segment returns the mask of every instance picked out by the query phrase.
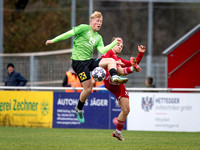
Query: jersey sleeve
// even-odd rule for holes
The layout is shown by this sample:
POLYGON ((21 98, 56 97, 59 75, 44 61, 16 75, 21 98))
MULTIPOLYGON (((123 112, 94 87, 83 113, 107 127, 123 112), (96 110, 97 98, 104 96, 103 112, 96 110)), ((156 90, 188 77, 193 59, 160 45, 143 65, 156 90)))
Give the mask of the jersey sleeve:
POLYGON ((138 56, 136 58, 137 64, 139 64, 143 57, 144 53, 143 52, 139 52, 138 56))
POLYGON ((97 50, 98 50, 100 54, 104 54, 105 53, 114 47, 117 43, 117 41, 114 41, 110 44, 104 47, 104 45, 102 45, 103 41, 101 37, 101 40, 97 46, 97 50), (102 42, 101 43, 101 41, 102 41, 102 42))
POLYGON ((52 40, 53 43, 55 43, 59 41, 65 40, 72 37, 73 36, 80 34, 83 32, 84 32, 89 29, 88 25, 83 24, 81 25, 80 25, 76 27, 74 27, 70 30, 58 36, 53 39, 52 40))
POLYGON ((55 43, 59 41, 65 40, 75 35, 73 30, 70 30, 58 36, 53 39, 52 40, 53 43, 55 43))
POLYGON ((130 61, 122 59, 121 57, 118 58, 122 61, 121 62, 125 64, 126 65, 122 67, 128 67, 132 66, 130 61))
MULTIPOLYGON (((128 67, 132 66, 130 61, 126 60, 123 59, 119 57, 120 61, 121 59, 121 62, 125 64, 125 66, 122 67, 128 67)), ((137 64, 139 64, 143 57, 144 53, 140 52, 139 52, 138 56, 136 58, 137 64)))

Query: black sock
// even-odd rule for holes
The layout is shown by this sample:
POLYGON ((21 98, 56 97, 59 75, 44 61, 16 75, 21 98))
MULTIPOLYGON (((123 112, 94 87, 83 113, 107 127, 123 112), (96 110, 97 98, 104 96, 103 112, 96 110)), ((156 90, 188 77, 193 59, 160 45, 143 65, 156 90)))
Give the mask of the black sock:
POLYGON ((79 100, 78 103, 77 108, 80 110, 82 110, 84 105, 84 103, 79 100))
POLYGON ((112 67, 109 71, 109 72, 111 76, 116 75, 117 75, 117 70, 113 68, 112 67))

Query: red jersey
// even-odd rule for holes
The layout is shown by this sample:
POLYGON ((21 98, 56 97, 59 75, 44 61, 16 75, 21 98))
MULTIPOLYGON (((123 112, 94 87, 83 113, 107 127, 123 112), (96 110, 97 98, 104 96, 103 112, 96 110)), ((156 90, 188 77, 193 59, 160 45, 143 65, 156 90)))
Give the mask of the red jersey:
MULTIPOLYGON (((114 53, 112 49, 110 50, 106 53, 101 56, 101 58, 112 58, 117 61, 119 61, 125 64, 124 66, 119 65, 116 67, 122 67, 123 68, 132 66, 130 61, 125 60, 118 56, 116 56, 118 55, 114 53)), ((139 52, 138 56, 136 58, 137 64, 139 64, 142 58, 144 53, 140 52, 139 52)), ((107 77, 109 74, 109 72, 107 68, 105 68, 106 72, 107 77)))
MULTIPOLYGON (((106 79, 105 77, 104 82, 105 88, 106 88, 112 93, 114 94, 118 101, 119 101, 121 97, 129 98, 128 91, 127 92, 126 88, 124 84, 116 84, 111 82, 110 79, 110 74, 107 68, 105 68, 106 72, 106 79)), ((101 56, 101 58, 112 58, 117 61, 120 61, 126 65, 122 66, 118 65, 117 67, 119 67, 119 66, 123 68, 125 67, 129 67, 132 66, 130 61, 125 60, 120 57, 119 57, 111 50, 108 51, 108 52, 101 56)), ((144 53, 142 53, 140 52, 137 57, 136 60, 138 64, 139 64, 142 58, 144 53)))

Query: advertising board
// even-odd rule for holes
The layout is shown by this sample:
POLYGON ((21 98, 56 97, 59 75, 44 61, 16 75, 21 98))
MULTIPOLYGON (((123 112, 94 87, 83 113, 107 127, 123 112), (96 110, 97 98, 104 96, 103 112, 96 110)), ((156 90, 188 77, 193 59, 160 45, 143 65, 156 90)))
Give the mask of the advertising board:
POLYGON ((51 128, 52 126, 53 103, 53 92, 49 92, 23 91, 0 91, 0 125, 3 126, 15 126, 36 127, 46 127, 51 128))
POLYGON ((121 110, 117 102, 116 103, 116 99, 111 93, 107 92, 97 92, 91 93, 87 100, 86 100, 85 104, 83 108, 84 111, 85 123, 81 124, 77 119, 76 117, 75 106, 77 105, 79 98, 80 93, 74 93, 58 92, 54 92, 54 100, 53 121, 53 127, 56 128, 80 128, 101 129, 115 129, 116 127, 116 119, 121 110))
POLYGON ((128 117, 127 124, 127 130, 138 130, 159 131, 189 131, 193 132, 200 131, 200 94, 196 93, 136 93, 130 92, 130 113, 128 117))

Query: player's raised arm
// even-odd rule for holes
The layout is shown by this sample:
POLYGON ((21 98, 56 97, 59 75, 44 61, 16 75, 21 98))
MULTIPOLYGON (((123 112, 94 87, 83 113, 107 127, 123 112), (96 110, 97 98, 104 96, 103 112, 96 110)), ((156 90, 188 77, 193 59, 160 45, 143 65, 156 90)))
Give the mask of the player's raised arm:
POLYGON ((72 29, 58 36, 51 40, 47 40, 45 44, 47 45, 58 42, 59 41, 65 40, 75 35, 74 30, 72 29))
POLYGON ((142 45, 138 45, 138 49, 139 53, 137 57, 136 58, 132 57, 131 56, 130 61, 132 65, 137 72, 140 72, 141 70, 141 69, 138 65, 142 59, 146 48, 144 48, 146 47, 142 45))
POLYGON ((136 60, 137 64, 139 64, 142 59, 146 49, 145 46, 141 45, 138 45, 138 49, 139 53, 135 60, 136 60))
POLYGON ((121 38, 116 38, 113 42, 108 45, 104 47, 103 42, 102 40, 100 43, 99 45, 98 43, 97 50, 98 50, 100 54, 104 54, 105 53, 111 49, 118 44, 122 43, 121 42, 121 38))

